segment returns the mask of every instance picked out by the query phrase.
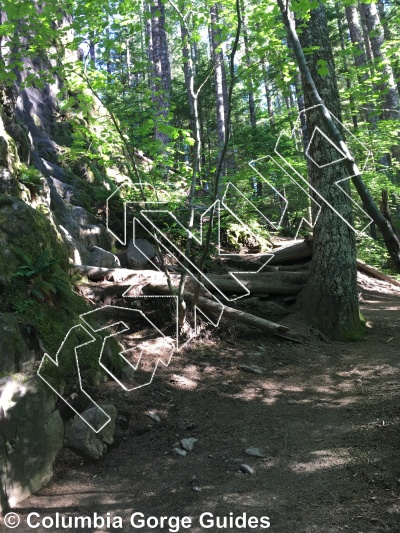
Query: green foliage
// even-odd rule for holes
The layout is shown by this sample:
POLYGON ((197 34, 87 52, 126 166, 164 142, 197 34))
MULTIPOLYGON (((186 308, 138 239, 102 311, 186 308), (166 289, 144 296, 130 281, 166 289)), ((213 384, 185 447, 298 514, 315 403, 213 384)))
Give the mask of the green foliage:
POLYGON ((19 181, 27 187, 33 196, 37 195, 43 188, 42 177, 41 173, 33 166, 28 166, 24 164, 20 164, 19 181))
MULTIPOLYGON (((60 260, 52 257, 52 252, 46 249, 35 258, 30 257, 20 250, 16 250, 15 253, 22 263, 14 275, 14 278, 22 277, 26 279, 27 283, 27 295, 52 307, 68 292, 69 286, 66 278, 61 276, 54 267, 60 260)), ((21 307, 17 310, 21 313, 21 307)))
POLYGON ((372 266, 380 270, 390 272, 390 266, 388 252, 382 240, 383 239, 375 240, 367 235, 362 235, 357 240, 357 255, 359 259, 372 266))

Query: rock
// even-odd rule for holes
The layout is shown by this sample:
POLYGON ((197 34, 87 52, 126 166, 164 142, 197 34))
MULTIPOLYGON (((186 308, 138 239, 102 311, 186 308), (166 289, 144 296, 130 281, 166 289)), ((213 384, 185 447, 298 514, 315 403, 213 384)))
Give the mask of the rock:
POLYGON ((299 403, 297 401, 293 399, 289 399, 287 403, 290 405, 294 405, 299 403))
POLYGON ((255 365, 246 365, 242 364, 244 365, 238 365, 240 369, 244 370, 244 371, 260 375, 263 374, 263 369, 255 365))
POLYGON ((0 380, 0 511, 4 511, 9 507, 13 507, 49 482, 52 476, 52 468, 57 453, 61 450, 63 443, 63 423, 59 413, 55 409, 56 397, 49 387, 42 382, 37 376, 29 377, 23 374, 15 374, 0 380))
MULTIPOLYGON (((17 185, 17 181, 15 175, 11 173, 8 169, 1 167, 0 170, 0 193, 5 194, 11 194, 16 191, 17 185)), ((0 153, 1 151, 1 138, 0 136, 0 153)))
POLYGON ((246 464, 241 464, 240 469, 242 472, 248 475, 253 475, 255 474, 255 470, 253 468, 246 464))
MULTIPOLYGON (((37 168, 42 171, 45 176, 58 180, 59 182, 63 184, 62 187, 66 186, 65 180, 67 179, 64 169, 60 166, 45 159, 40 158, 37 153, 37 157, 35 157, 33 162, 37 168)), ((74 189, 69 189, 72 193, 76 189, 72 188, 74 189)), ((67 192, 67 196, 70 196, 70 200, 71 196, 67 192)), ((67 187, 66 192, 68 191, 67 187)))
POLYGON ((156 253, 155 247, 146 239, 136 239, 135 241, 131 240, 128 247, 127 256, 128 264, 130 268, 134 268, 146 266, 149 260, 153 259, 155 257, 156 253))
POLYGON ((155 413, 154 412, 151 412, 147 413, 147 416, 151 418, 153 420, 158 423, 161 422, 161 418, 155 413))
POLYGON ((79 225, 92 224, 95 222, 95 218, 85 209, 83 207, 77 206, 73 206, 71 210, 71 215, 72 217, 79 225))
POLYGON ((195 428, 196 428, 196 424, 194 422, 186 420, 179 420, 177 424, 178 429, 183 430, 191 430, 195 428))
POLYGON ((93 246, 90 257, 90 266, 93 266, 109 268, 116 268, 120 267, 120 263, 118 258, 113 254, 97 246, 93 246))
POLYGON ((245 453, 251 457, 264 458, 265 456, 259 449, 254 447, 250 447, 245 450, 245 453))
POLYGON ((33 328, 29 325, 20 320, 13 314, 0 314, 0 375, 3 373, 9 373, 31 371, 36 354, 29 338, 30 333, 33 328))
POLYGON ((103 235, 105 230, 104 226, 100 225, 88 224, 84 224, 79 226, 79 239, 86 247, 100 246, 100 248, 103 243, 104 239, 103 235))
MULTIPOLYGON (((107 446, 113 443, 114 437, 117 413, 117 409, 112 405, 99 405, 111 418, 110 422, 99 432, 95 433, 77 414, 73 419, 68 421, 65 425, 64 441, 65 445, 83 453, 87 456, 94 459, 99 459, 107 449, 107 446)), ((99 416, 99 411, 95 406, 84 411, 82 415, 91 425, 95 427, 99 416)))
POLYGON ((198 439, 192 438, 185 438, 187 439, 182 439, 180 442, 181 447, 188 452, 192 451, 195 443, 199 440, 198 439))
POLYGON ((87 261, 89 261, 90 255, 87 251, 83 249, 82 245, 72 236, 64 226, 60 225, 58 226, 62 239, 68 250, 69 257, 73 264, 79 265, 83 264, 87 261))
POLYGON ((30 136, 26 127, 17 123, 11 123, 6 126, 6 130, 8 134, 12 137, 16 144, 18 150, 18 154, 21 161, 29 164, 30 160, 30 154, 32 146, 32 140, 30 136))
POLYGON ((70 203, 73 196, 74 195, 75 187, 66 183, 65 183, 54 177, 48 178, 51 179, 52 183, 60 197, 62 198, 64 202, 69 203, 70 203))
POLYGON ((187 455, 187 451, 184 450, 180 448, 176 447, 174 448, 173 449, 174 453, 183 457, 185 457, 187 455))

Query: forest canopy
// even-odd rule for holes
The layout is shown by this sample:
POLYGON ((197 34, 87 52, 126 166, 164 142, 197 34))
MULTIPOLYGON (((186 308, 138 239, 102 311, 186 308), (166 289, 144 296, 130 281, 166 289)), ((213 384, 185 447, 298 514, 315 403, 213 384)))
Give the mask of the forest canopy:
MULTIPOLYGON (((335 271, 341 271, 340 283, 349 297, 349 316, 341 303, 340 313, 349 323, 356 320, 355 255, 389 273, 400 272, 399 214, 400 208, 399 92, 400 88, 399 13, 393 2, 302 1, 287 4, 279 0, 239 0, 223 2, 159 0, 153 2, 85 0, 66 2, 3 1, 0 24, 0 82, 5 86, 42 87, 59 77, 59 119, 70 127, 59 153, 62 164, 77 173, 84 162, 95 176, 104 174, 110 179, 85 200, 92 211, 104 209, 107 198, 123 184, 141 184, 139 194, 134 185, 120 188, 118 194, 125 201, 129 201, 162 202, 178 217, 164 228, 189 253, 192 245, 186 229, 198 231, 202 216, 217 200, 225 202, 227 210, 220 220, 224 244, 240 249, 240 241, 251 235, 265 251, 272 234, 294 238, 308 235, 314 230, 314 264, 328 264, 336 257, 335 271), (327 242, 341 242, 341 250, 329 248, 327 242), (37 67, 37 57, 46 57, 45 68, 37 67)), ((319 285, 336 276, 321 266, 312 270, 312 292, 320 298, 319 285)), ((201 270, 205 268, 209 253, 197 256, 201 270)), ((310 294, 312 305, 319 313, 323 305, 310 294)), ((325 288, 331 301, 334 288, 325 288)), ((215 240, 209 232, 207 247, 215 240)))

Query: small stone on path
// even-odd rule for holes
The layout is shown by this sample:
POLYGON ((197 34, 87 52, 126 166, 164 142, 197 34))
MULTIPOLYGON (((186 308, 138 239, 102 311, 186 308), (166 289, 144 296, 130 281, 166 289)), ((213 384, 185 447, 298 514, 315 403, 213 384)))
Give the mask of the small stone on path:
POLYGON ((191 438, 185 438, 187 439, 182 439, 180 443, 182 448, 187 452, 188 452, 192 451, 195 443, 199 439, 191 438))
POLYGON ((265 456, 259 449, 259 448, 252 447, 245 449, 245 453, 250 456, 260 458, 264 458, 265 456))
POLYGON ((249 465, 243 464, 240 466, 240 470, 244 473, 248 475, 253 475, 255 472, 255 470, 251 467, 249 465))
POLYGON ((176 448, 173 448, 174 453, 183 457, 185 457, 187 455, 187 451, 184 450, 180 448, 174 447, 176 448))
POLYGON ((263 369, 255 365, 246 365, 242 364, 244 365, 238 365, 240 369, 244 370, 244 371, 260 375, 263 373, 263 369))

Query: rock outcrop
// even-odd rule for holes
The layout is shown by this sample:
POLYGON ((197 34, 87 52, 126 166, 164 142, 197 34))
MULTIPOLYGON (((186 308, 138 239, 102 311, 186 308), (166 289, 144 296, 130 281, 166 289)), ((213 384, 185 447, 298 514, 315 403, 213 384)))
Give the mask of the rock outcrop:
POLYGON ((59 413, 55 408, 56 403, 55 396, 52 392, 37 376, 20 373, 0 379, 0 512, 12 507, 39 489, 51 479, 55 457, 63 445, 63 423, 59 413))

